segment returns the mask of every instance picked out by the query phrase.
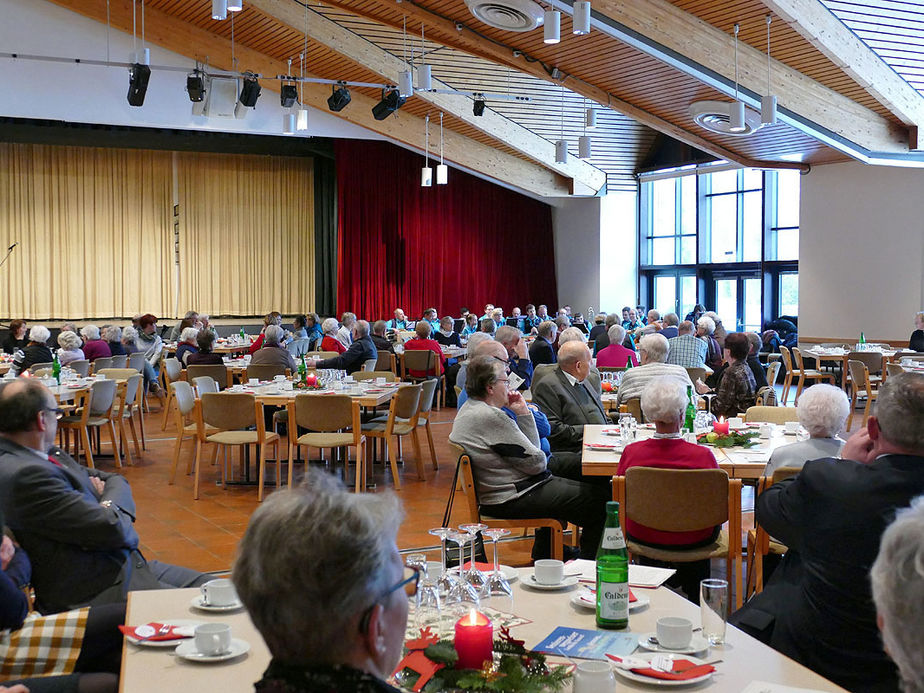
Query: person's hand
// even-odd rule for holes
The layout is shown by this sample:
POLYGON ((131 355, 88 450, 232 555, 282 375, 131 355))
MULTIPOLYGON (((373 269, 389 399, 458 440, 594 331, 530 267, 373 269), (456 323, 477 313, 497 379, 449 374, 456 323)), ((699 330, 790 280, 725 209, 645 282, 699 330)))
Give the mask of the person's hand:
POLYGON ((696 381, 695 386, 696 391, 700 394, 708 394, 711 390, 708 385, 706 385, 699 377, 696 381))
POLYGON ((508 394, 508 400, 507 407, 517 415, 525 415, 529 413, 529 410, 523 397, 518 391, 513 391, 508 394))
POLYGON ((30 693, 29 689, 25 685, 21 684, 17 684, 11 687, 7 687, 0 684, 0 693, 30 693))
POLYGON ((841 452, 841 458, 852 460, 866 464, 872 461, 873 440, 869 436, 868 431, 866 427, 862 427, 848 438, 841 452))
POLYGON ((101 497, 104 491, 105 487, 105 482, 97 476, 89 476, 90 482, 97 494, 97 495, 101 497))
POLYGON ((0 544, 0 569, 5 571, 12 559, 15 553, 15 547, 12 541, 9 537, 4 535, 0 544))
POLYGON ((528 357, 528 351, 526 345, 525 340, 521 339, 516 343, 515 352, 518 358, 523 359, 528 357))

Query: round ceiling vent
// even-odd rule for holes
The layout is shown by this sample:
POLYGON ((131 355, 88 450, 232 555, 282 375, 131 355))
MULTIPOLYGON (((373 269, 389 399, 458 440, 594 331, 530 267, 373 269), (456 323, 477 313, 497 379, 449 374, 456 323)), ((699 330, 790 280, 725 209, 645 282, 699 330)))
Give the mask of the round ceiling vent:
POLYGON ((530 31, 543 25, 543 10, 539 5, 531 0, 465 0, 470 12, 480 21, 492 27, 508 31, 521 32, 530 31))
POLYGON ((724 135, 739 136, 747 136, 752 134, 762 127, 760 114, 745 107, 745 129, 741 131, 732 131, 730 127, 730 110, 733 102, 711 101, 695 101, 690 107, 690 116, 700 126, 712 132, 724 135))

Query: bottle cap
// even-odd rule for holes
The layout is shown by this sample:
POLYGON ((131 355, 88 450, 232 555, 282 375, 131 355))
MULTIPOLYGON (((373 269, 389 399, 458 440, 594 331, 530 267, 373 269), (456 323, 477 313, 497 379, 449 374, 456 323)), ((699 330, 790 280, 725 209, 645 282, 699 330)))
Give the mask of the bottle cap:
POLYGON ((619 508, 619 503, 615 501, 608 501, 606 504, 606 510, 608 513, 613 511, 618 512, 619 508))

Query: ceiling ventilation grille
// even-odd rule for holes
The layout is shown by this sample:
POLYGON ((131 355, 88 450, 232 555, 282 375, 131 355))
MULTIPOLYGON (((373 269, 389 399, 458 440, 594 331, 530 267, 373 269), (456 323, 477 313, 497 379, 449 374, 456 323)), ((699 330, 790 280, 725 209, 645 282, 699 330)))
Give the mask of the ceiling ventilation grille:
POLYGON ((521 32, 530 31, 543 25, 543 11, 541 7, 531 0, 466 0, 466 4, 473 15, 480 21, 492 27, 508 31, 521 32))
POLYGON ((747 136, 755 133, 762 125, 759 113, 745 107, 745 128, 741 131, 733 131, 730 126, 730 109, 733 103, 729 102, 707 100, 695 102, 690 106, 690 115, 695 123, 707 130, 718 134, 736 136, 747 136))

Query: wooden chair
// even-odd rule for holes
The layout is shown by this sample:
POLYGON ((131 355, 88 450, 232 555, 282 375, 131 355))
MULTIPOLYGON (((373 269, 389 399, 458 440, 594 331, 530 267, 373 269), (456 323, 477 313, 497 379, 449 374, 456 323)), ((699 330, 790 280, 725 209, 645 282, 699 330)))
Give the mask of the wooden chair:
POLYGON ((290 369, 280 365, 262 364, 250 364, 245 370, 244 377, 246 381, 252 378, 256 378, 260 381, 272 381, 276 375, 283 375, 287 376, 291 375, 290 369))
MULTIPOLYGON (((417 425, 412 434, 415 448, 419 458, 421 449, 418 437, 418 429, 422 426, 425 430, 433 469, 438 471, 438 463, 430 423, 430 417, 435 396, 437 381, 431 379, 423 382, 417 412, 417 425)), ((375 417, 371 422, 382 422, 387 417, 375 417)), ((422 473, 418 464, 418 475, 422 473)), ((406 422, 400 418, 401 423, 406 422)))
POLYGON ((872 402, 878 397, 878 391, 874 389, 869 376, 869 371, 865 363, 855 360, 848 360, 848 367, 852 381, 850 404, 850 412, 845 429, 850 431, 856 406, 859 398, 866 398, 862 423, 863 428, 867 425, 872 402))
MULTIPOLYGON (((417 427, 419 399, 421 394, 422 384, 404 386, 398 389, 390 401, 388 414, 385 420, 371 421, 362 425, 362 432, 369 438, 381 438, 386 444, 394 482, 395 490, 400 490, 400 480, 398 475, 396 451, 399 437, 407 435, 414 431, 417 427)), ((425 479, 419 443, 416 439, 411 438, 415 445, 418 475, 421 480, 425 479)))
POLYGON ((70 362, 67 366, 73 370, 81 377, 85 377, 89 374, 90 362, 85 359, 70 362))
POLYGON ((368 359, 364 361, 361 371, 370 372, 375 371, 378 361, 377 357, 374 359, 368 359))
POLYGON ((174 382, 181 381, 183 374, 183 367, 180 361, 175 358, 168 358, 163 361, 163 366, 161 370, 164 383, 164 388, 167 393, 167 398, 163 408, 162 431, 165 431, 171 407, 173 403, 173 389, 169 386, 174 382))
POLYGON ((805 369, 802 356, 799 347, 792 347, 792 357, 796 371, 799 375, 799 379, 797 387, 796 396, 794 404, 797 406, 799 397, 803 390, 806 380, 826 381, 833 385, 836 381, 834 374, 826 373, 816 369, 805 369))
MULTIPOLYGON (((747 596, 761 592, 763 588, 763 557, 769 553, 781 555, 787 551, 786 546, 771 539, 765 529, 755 522, 755 528, 747 531, 747 556, 748 574, 746 590, 747 596)), ((763 476, 758 481, 755 499, 767 488, 771 485, 788 478, 798 475, 800 468, 782 467, 773 471, 772 477, 763 476)))
POLYGON ((384 378, 388 382, 395 382, 397 378, 396 374, 391 371, 381 371, 376 370, 372 371, 358 371, 352 374, 355 381, 361 381, 374 380, 377 378, 384 378))
MULTIPOLYGON (((288 484, 290 488, 293 483, 294 453, 296 446, 302 446, 329 449, 355 447, 356 462, 355 475, 355 493, 361 493, 365 484, 364 443, 365 439, 361 431, 353 427, 353 407, 350 395, 326 395, 300 394, 287 403, 288 419, 290 426, 288 440, 288 484), (297 436, 298 427, 308 429, 307 433, 297 436)), ((344 480, 348 479, 349 454, 347 450, 344 460, 344 480)), ((308 454, 306 454, 306 473, 308 465, 308 454)))
POLYGON ((232 386, 232 371, 224 365, 213 364, 215 365, 192 365, 187 368, 187 380, 195 380, 195 378, 202 376, 210 376, 218 385, 220 391, 232 386))
POLYGON ((307 352, 305 355, 306 357, 315 358, 322 360, 324 360, 336 357, 340 355, 340 353, 335 351, 314 351, 312 352, 307 352))
MULTIPOLYGON (((116 393, 117 403, 114 407, 114 418, 119 422, 120 443, 125 452, 127 463, 133 464, 129 447, 126 426, 127 422, 132 435, 136 454, 141 457, 138 432, 135 426, 135 412, 140 409, 137 405, 138 393, 141 388, 143 376, 132 369, 127 369, 131 373, 125 380, 117 379, 117 389, 116 393)), ((144 438, 143 423, 141 429, 144 438)), ((106 370, 126 370, 126 369, 112 369, 106 370)))
POLYGON ((205 393, 216 393, 220 391, 218 383, 210 376, 199 376, 191 379, 193 386, 199 397, 200 397, 205 393))
POLYGON ((656 560, 670 562, 686 562, 723 557, 726 561, 726 578, 734 590, 737 608, 741 606, 743 597, 740 581, 742 540, 741 509, 741 479, 730 480, 725 471, 716 469, 665 469, 645 467, 631 467, 624 477, 613 477, 614 500, 620 503, 620 519, 630 552, 656 560), (631 539, 624 528, 627 519, 653 529, 671 532, 691 531, 728 524, 727 531, 723 529, 714 543, 700 548, 675 550, 648 546, 631 539))
POLYGON ((782 366, 782 361, 777 360, 770 363, 767 368, 766 374, 768 385, 772 388, 775 384, 780 370, 782 366))
POLYGON ((695 384, 697 380, 701 380, 705 381, 706 375, 706 369, 698 367, 689 367, 685 369, 690 377, 691 382, 695 384))
POLYGON ((118 381, 125 381, 134 375, 139 374, 134 369, 126 368, 109 368, 107 369, 103 369, 97 372, 96 375, 103 375, 105 378, 118 381))
MULTIPOLYGON (((174 394, 176 406, 176 424, 177 434, 169 482, 170 486, 175 483, 175 477, 183 441, 189 438, 196 439, 196 455, 201 444, 197 437, 198 425, 194 415, 194 409, 199 406, 192 386, 187 381, 178 381, 170 384, 174 394)), ((218 432, 217 428, 210 426, 206 426, 206 436, 218 432)), ((193 465, 193 457, 191 457, 187 466, 186 474, 192 473, 193 465)))
POLYGON ((794 370, 791 353, 787 347, 780 345, 780 352, 781 358, 785 369, 785 373, 783 386, 780 403, 785 406, 787 402, 790 389, 795 375, 799 375, 794 370))
POLYGON ((142 373, 144 372, 144 365, 146 361, 144 354, 139 352, 129 354, 127 366, 142 373))
POLYGON ((505 528, 513 530, 533 530, 545 528, 551 530, 551 558, 559 560, 563 560, 563 525, 561 521, 555 518, 534 518, 506 519, 494 518, 484 515, 480 511, 474 474, 470 458, 461 446, 450 442, 450 447, 458 452, 459 478, 463 491, 467 499, 468 513, 468 522, 489 524, 493 528, 505 528))
POLYGON ((53 362, 47 362, 43 363, 37 363, 31 366, 28 370, 30 374, 34 375, 38 375, 40 371, 47 370, 51 370, 53 367, 53 362))
MULTIPOLYGON (((850 351, 847 355, 848 361, 853 360, 862 362, 867 366, 870 382, 874 387, 878 387, 882 383, 883 365, 885 361, 881 353, 868 351, 850 351)), ((851 379, 848 365, 847 383, 851 383, 851 379)))
POLYGON ((780 406, 779 407, 769 406, 752 406, 747 409, 744 417, 746 422, 767 422, 781 425, 788 421, 799 421, 797 408, 780 406))
MULTIPOLYGON (((220 392, 203 394, 200 399, 201 406, 196 409, 197 417, 197 433, 200 443, 194 464, 194 500, 199 498, 201 463, 201 448, 208 443, 226 447, 252 445, 258 447, 258 501, 262 503, 264 492, 265 462, 265 447, 267 443, 274 443, 276 459, 276 475, 277 489, 280 485, 279 450, 279 436, 275 433, 266 431, 262 405, 255 400, 254 395, 247 393, 220 392), (205 426, 213 426, 218 432, 209 434, 205 426)), ((225 480, 225 465, 222 465, 222 484, 225 480)))
POLYGON ((92 368, 91 372, 94 374, 98 373, 101 369, 107 369, 112 367, 112 356, 108 357, 100 357, 95 360, 91 363, 92 368))
POLYGON ((550 375, 558 368, 558 364, 540 364, 535 366, 530 388, 531 390, 536 388, 539 382, 544 378, 550 375))
POLYGON ((437 410, 440 410, 441 402, 445 402, 445 379, 442 369, 441 358, 432 350, 416 350, 412 349, 403 351, 401 358, 401 376, 404 381, 421 383, 432 377, 438 380, 440 387, 440 398, 437 403, 437 410), (413 376, 409 374, 411 370, 425 373, 425 376, 413 376))
POLYGON ((112 356, 111 368, 126 368, 128 365, 128 356, 124 354, 120 355, 116 355, 112 356))
POLYGON ((639 423, 645 422, 640 403, 640 398, 636 397, 637 398, 631 398, 626 400, 620 404, 619 413, 628 413, 632 415, 635 420, 639 423))
POLYGON ((70 431, 75 431, 75 460, 79 455, 79 448, 83 447, 87 467, 95 469, 89 432, 90 428, 107 428, 113 448, 117 466, 121 468, 121 462, 112 415, 117 383, 113 380, 106 379, 93 382, 88 392, 82 394, 76 414, 64 416, 58 423, 58 428, 63 433, 64 449, 68 448, 70 431))
POLYGON ((904 372, 904 368, 898 363, 886 363, 886 373, 887 377, 891 377, 895 375, 898 375, 904 372))
POLYGON ((377 356, 377 361, 374 370, 377 371, 390 371, 396 375, 397 375, 396 357, 394 353, 385 351, 378 351, 377 356))

